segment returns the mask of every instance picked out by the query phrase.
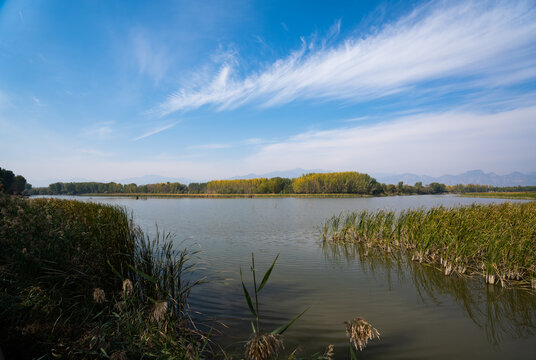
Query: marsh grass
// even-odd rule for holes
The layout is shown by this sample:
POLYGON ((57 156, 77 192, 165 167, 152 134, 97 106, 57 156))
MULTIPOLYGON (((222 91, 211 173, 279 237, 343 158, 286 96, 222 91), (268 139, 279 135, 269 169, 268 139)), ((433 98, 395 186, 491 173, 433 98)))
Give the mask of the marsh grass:
POLYGON ((195 328, 188 311, 188 296, 192 287, 199 284, 188 275, 193 265, 190 252, 186 250, 174 250, 171 236, 158 232, 154 238, 147 237, 133 223, 130 215, 122 208, 92 203, 53 199, 24 200, 16 197, 0 196, 0 324, 0 346, 8 359, 45 358, 111 358, 115 359, 148 357, 157 358, 199 358, 209 348, 206 336, 195 328))
POLYGON ((452 208, 438 207, 427 210, 423 209, 413 209, 399 212, 380 210, 375 212, 365 211, 357 213, 341 214, 330 219, 322 226, 322 240, 326 242, 347 243, 359 243, 369 248, 378 248, 390 254, 394 251, 408 255, 413 261, 429 264, 441 269, 445 275, 457 274, 462 275, 482 275, 487 283, 527 287, 531 287, 532 280, 536 277, 536 202, 529 203, 511 203, 484 205, 475 205, 452 208))

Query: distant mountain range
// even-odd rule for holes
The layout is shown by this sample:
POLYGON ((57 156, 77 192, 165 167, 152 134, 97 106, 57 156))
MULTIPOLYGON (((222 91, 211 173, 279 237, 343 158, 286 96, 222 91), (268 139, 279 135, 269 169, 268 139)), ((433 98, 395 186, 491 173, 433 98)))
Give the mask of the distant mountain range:
POLYGON ((142 185, 159 183, 174 182, 179 182, 183 184, 188 184, 192 182, 199 182, 191 179, 175 177, 165 177, 165 176, 150 174, 152 175, 146 175, 138 177, 126 178, 114 181, 121 184, 127 184, 134 183, 137 185, 142 185))
MULTIPOLYGON (((536 186, 536 172, 527 174, 523 174, 519 172, 515 172, 505 175, 498 175, 494 173, 485 173, 481 170, 474 170, 456 175, 445 175, 437 177, 407 173, 403 174, 394 174, 376 173, 370 175, 380 182, 388 184, 397 184, 400 180, 406 184, 413 185, 417 182, 421 182, 425 185, 434 182, 442 183, 447 185, 466 184, 475 184, 499 186, 528 186, 532 185, 536 186)), ((319 169, 304 169, 299 168, 291 170, 283 171, 278 171, 262 174, 250 174, 229 178, 232 179, 247 179, 263 177, 269 178, 278 176, 281 177, 294 178, 309 173, 325 173, 331 171, 319 169)))
POLYGON ((536 185, 536 173, 524 174, 519 172, 515 172, 505 175, 498 175, 494 173, 485 173, 481 170, 473 170, 457 175, 445 175, 437 177, 433 177, 425 175, 418 175, 409 173, 401 174, 371 174, 377 181, 388 184, 397 184, 400 180, 406 184, 413 185, 417 182, 421 182, 425 185, 434 182, 442 183, 447 185, 466 184, 476 184, 498 186, 525 186, 536 185))
POLYGON ((307 170, 307 169, 296 168, 291 170, 281 171, 277 171, 261 174, 256 174, 252 173, 245 175, 241 176, 237 176, 227 179, 230 180, 246 179, 261 178, 270 178, 275 177, 290 178, 294 178, 302 176, 303 174, 314 173, 323 173, 330 172, 325 170, 319 169, 311 169, 307 170))

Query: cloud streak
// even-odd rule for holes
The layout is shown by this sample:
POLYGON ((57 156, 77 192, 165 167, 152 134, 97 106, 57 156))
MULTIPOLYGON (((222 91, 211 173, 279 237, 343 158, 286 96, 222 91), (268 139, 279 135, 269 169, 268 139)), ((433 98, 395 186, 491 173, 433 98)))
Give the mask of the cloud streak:
POLYGON ((177 111, 191 110, 207 105, 215 106, 219 110, 232 109, 248 103, 255 103, 267 107, 288 103, 297 100, 339 100, 351 102, 361 102, 403 92, 421 85, 432 86, 430 82, 454 83, 457 91, 464 88, 507 85, 536 78, 536 37, 536 10, 530 2, 446 2, 435 2, 419 8, 397 21, 383 26, 379 31, 363 36, 350 37, 334 46, 329 45, 340 30, 340 23, 336 23, 326 38, 317 46, 303 40, 302 47, 258 72, 243 76, 235 73, 233 64, 225 63, 207 85, 185 87, 170 95, 159 107, 162 116, 177 111))
POLYGON ((153 39, 151 39, 144 31, 139 30, 134 33, 133 40, 133 45, 134 54, 138 63, 140 73, 146 74, 152 77, 157 84, 166 73, 170 65, 169 55, 163 46, 153 39))
POLYGON ((141 139, 149 137, 154 135, 171 128, 178 124, 178 121, 167 125, 161 126, 151 130, 133 139, 135 141, 141 140, 141 139))
POLYGON ((231 144, 223 143, 213 143, 209 144, 205 144, 190 146, 189 149, 196 150, 218 150, 230 148, 232 146, 231 144))
POLYGON ((93 156, 100 157, 112 157, 114 154, 110 152, 100 151, 102 150, 90 149, 79 149, 79 150, 81 153, 93 156))
POLYGON ((281 142, 262 147, 259 152, 244 160, 244 166, 254 172, 301 167, 306 168, 323 168, 337 170, 355 170, 369 172, 414 172, 438 175, 450 172, 457 172, 479 168, 507 172, 519 170, 534 171, 529 164, 536 164, 536 144, 533 139, 536 132, 536 107, 528 107, 491 114, 486 114, 461 111, 453 111, 442 113, 430 113, 398 118, 393 121, 380 124, 348 127, 324 131, 313 131, 300 134, 281 142))

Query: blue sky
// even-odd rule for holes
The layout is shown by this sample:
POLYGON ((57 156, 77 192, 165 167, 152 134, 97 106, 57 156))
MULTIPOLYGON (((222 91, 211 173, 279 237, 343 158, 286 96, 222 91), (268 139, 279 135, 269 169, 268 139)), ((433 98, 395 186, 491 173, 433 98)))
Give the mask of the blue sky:
POLYGON ((435 175, 478 169, 499 173, 536 171, 536 1, 386 1, 382 2, 362 1, 168 1, 7 1, 0 4, 0 166, 24 175, 35 186, 58 180, 83 179, 107 181, 150 174, 195 179, 208 179, 297 168, 392 173, 408 172, 435 175))

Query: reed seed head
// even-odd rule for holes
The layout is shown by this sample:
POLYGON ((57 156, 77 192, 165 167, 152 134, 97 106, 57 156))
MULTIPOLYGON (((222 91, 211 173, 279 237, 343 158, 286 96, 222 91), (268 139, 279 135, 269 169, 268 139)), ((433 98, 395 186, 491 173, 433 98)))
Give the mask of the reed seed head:
POLYGON ((377 329, 376 329, 364 319, 357 317, 351 321, 345 322, 346 326, 346 334, 350 341, 356 349, 361 350, 366 347, 367 342, 375 337, 379 339, 379 333, 377 329))
POLYGON ((166 301, 160 301, 156 303, 155 304, 151 315, 151 319, 156 322, 162 321, 165 317, 168 307, 168 305, 166 301))
POLYGON ((334 357, 334 345, 332 344, 331 343, 328 347, 326 352, 324 358, 328 360, 332 360, 334 357))
POLYGON ((93 300, 96 302, 100 304, 105 302, 106 298, 104 290, 99 288, 95 288, 93 291, 93 300))
POLYGON ((279 352, 283 347, 283 343, 280 335, 276 334, 266 333, 262 331, 254 333, 250 336, 249 340, 245 346, 245 360, 268 360, 277 358, 279 352))
POLYGON ((123 282, 122 287, 123 293, 123 297, 126 297, 131 295, 133 291, 133 285, 131 280, 129 279, 125 279, 123 282))

